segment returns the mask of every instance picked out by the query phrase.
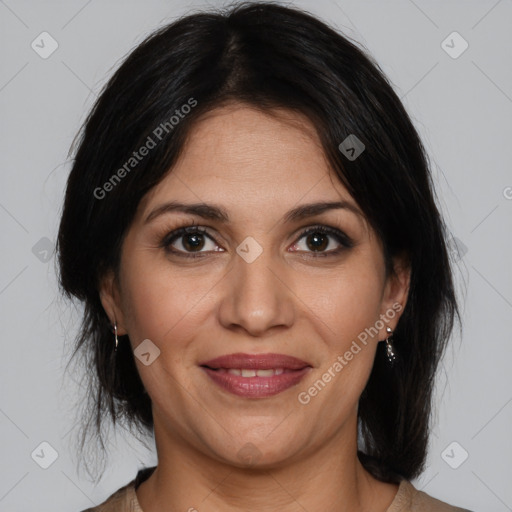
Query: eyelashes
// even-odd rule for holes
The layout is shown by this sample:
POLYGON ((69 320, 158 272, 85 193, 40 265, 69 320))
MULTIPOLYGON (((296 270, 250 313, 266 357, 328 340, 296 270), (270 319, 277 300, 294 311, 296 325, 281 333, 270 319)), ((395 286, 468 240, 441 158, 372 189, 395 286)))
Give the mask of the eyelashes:
MULTIPOLYGON (((340 246, 335 249, 331 249, 327 251, 317 251, 313 250, 305 252, 309 253, 314 257, 326 257, 332 255, 337 255, 343 251, 352 248, 354 244, 353 240, 340 230, 329 226, 321 225, 316 225, 303 230, 298 236, 298 241, 293 244, 293 246, 297 246, 299 241, 313 235, 320 235, 320 237, 315 236, 315 241, 319 238, 333 238, 340 246)), ((327 247, 329 247, 330 243, 329 241, 327 247)))
MULTIPOLYGON (((163 248, 168 252, 177 255, 181 257, 190 258, 204 257, 205 253, 196 251, 189 253, 183 250, 177 249, 172 246, 175 241, 183 238, 188 237, 188 243, 197 247, 198 244, 207 239, 214 243, 216 247, 218 246, 213 238, 207 234, 207 230, 203 227, 194 225, 179 228, 173 231, 166 236, 165 236, 160 245, 163 248)), ((183 240, 181 240, 181 245, 185 248, 183 244, 183 240)))
MULTIPOLYGON (((224 252, 216 242, 212 235, 208 234, 208 230, 204 227, 192 223, 192 224, 178 228, 165 235, 158 245, 170 254, 183 258, 202 258, 213 252, 224 252), (176 248, 174 245, 177 240, 182 248, 176 248), (210 242, 210 249, 203 250, 210 242), (197 248, 201 250, 192 250, 197 248)), ((307 253, 309 257, 313 258, 335 256, 346 250, 351 248, 355 245, 353 240, 341 230, 330 226, 322 225, 314 225, 301 231, 292 247, 297 247, 302 239, 308 239, 310 236, 314 242, 313 249, 306 246, 306 250, 300 249, 292 251, 294 252, 307 253), (331 247, 331 239, 340 245, 334 249, 325 250, 325 240, 327 240, 327 248, 331 247)))

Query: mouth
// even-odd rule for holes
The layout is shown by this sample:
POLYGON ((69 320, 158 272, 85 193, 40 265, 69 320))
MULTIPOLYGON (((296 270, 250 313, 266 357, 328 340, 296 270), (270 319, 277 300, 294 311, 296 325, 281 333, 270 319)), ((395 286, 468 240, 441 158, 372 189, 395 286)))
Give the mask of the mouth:
POLYGON ((310 364, 295 357, 282 354, 246 354, 238 353, 223 356, 204 362, 199 365, 212 381, 224 390, 239 396, 251 398, 262 398, 276 395, 299 383, 312 368, 310 364))

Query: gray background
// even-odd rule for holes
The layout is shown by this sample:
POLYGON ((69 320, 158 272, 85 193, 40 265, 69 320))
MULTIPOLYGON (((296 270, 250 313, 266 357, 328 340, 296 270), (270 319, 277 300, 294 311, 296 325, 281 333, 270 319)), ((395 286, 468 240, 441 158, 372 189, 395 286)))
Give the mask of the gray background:
MULTIPOLYGON (((459 258, 457 281, 463 303, 464 325, 463 337, 455 336, 439 374, 435 417, 428 466, 415 485, 433 496, 479 512, 512 511, 512 384, 510 368, 512 349, 509 321, 512 311, 511 235, 512 231, 512 150, 510 121, 512 110, 511 31, 512 1, 414 1, 298 0, 292 4, 306 8, 363 44, 387 73, 413 119, 429 153, 442 208, 454 238, 454 255, 459 258), (470 44, 458 58, 452 58, 440 44, 455 30, 470 44), (470 455, 462 464, 464 450, 470 455)), ((55 242, 65 181, 70 169, 67 153, 74 136, 104 82, 124 56, 153 29, 190 10, 182 1, 24 1, 0 0, 0 92, 1 126, 0 223, 2 240, 0 286, 2 338, 0 422, 0 511, 75 511, 100 503, 113 491, 133 478, 139 466, 155 463, 156 457, 127 435, 110 435, 111 460, 104 478, 96 485, 77 472, 72 442, 76 424, 77 377, 63 373, 76 330, 79 311, 59 299, 51 250, 55 242), (49 58, 43 59, 30 46, 43 30, 49 32, 60 46, 49 58), (40 467, 51 451, 38 446, 47 441, 59 455, 48 469, 40 467)), ((460 48, 460 41, 448 41, 452 52, 460 48)), ((194 3, 194 7, 222 4, 194 3)))

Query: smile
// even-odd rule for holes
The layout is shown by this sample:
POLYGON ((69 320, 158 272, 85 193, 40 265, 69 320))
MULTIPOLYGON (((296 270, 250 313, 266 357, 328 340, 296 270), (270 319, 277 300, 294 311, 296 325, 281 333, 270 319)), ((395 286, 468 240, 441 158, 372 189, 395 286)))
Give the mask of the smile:
POLYGON ((270 369, 264 369, 258 370, 250 369, 220 368, 216 370, 221 373, 226 372, 230 374, 235 375, 241 376, 246 378, 257 377, 271 377, 275 375, 279 375, 285 372, 289 372, 294 370, 282 369, 284 368, 270 369))
POLYGON ((236 395, 249 398, 263 398, 272 396, 280 393, 299 383, 312 368, 308 363, 294 357, 280 354, 230 354, 205 362, 200 365, 211 381, 224 390, 236 395))

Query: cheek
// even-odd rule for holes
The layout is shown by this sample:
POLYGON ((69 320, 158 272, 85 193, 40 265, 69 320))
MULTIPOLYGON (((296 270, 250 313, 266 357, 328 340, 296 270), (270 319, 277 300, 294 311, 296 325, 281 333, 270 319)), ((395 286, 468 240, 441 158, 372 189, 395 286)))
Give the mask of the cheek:
POLYGON ((205 308, 209 308, 208 291, 213 287, 214 277, 203 276, 199 278, 186 272, 171 271, 169 264, 155 261, 144 261, 140 258, 126 265, 124 293, 125 297, 123 310, 127 312, 126 319, 127 327, 134 346, 147 338, 156 344, 162 351, 169 346, 185 345, 188 340, 192 339, 197 326, 202 324, 198 321, 205 313, 205 308))
POLYGON ((134 259, 124 266, 125 276, 123 289, 124 295, 123 308, 126 314, 127 328, 134 346, 144 339, 148 338, 158 345, 165 331, 170 329, 184 314, 183 310, 186 306, 186 300, 176 287, 172 286, 172 282, 159 265, 148 265, 148 262, 134 259))
POLYGON ((368 266, 347 265, 347 266, 328 276, 305 280, 301 283, 299 292, 301 297, 311 313, 312 317, 317 319, 317 324, 323 325, 322 329, 325 334, 324 339, 330 340, 329 344, 338 350, 341 350, 361 333, 374 324, 378 320, 381 307, 383 284, 382 278, 378 272, 368 272, 368 266))
POLYGON ((153 402, 157 403, 164 407, 170 404, 177 405, 180 401, 180 386, 176 387, 175 379, 179 380, 185 387, 189 389, 187 365, 191 363, 182 358, 188 346, 192 343, 200 322, 196 321, 201 309, 201 297, 208 288, 186 286, 191 280, 177 279, 175 274, 171 274, 168 269, 146 263, 146 266, 126 266, 126 270, 124 310, 126 314, 126 322, 131 344, 134 350, 143 340, 149 339, 160 351, 158 357, 148 367, 135 358, 138 371, 153 402))

